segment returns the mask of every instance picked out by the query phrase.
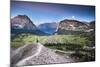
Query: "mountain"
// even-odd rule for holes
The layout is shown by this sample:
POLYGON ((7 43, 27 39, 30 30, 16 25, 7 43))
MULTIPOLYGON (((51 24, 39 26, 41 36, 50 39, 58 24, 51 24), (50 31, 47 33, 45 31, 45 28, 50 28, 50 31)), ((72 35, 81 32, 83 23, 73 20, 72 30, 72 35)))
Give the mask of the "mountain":
POLYGON ((14 29, 22 29, 31 30, 35 30, 36 28, 35 24, 33 24, 33 23, 28 16, 24 15, 19 15, 11 19, 11 27, 14 29))
POLYGON ((66 19, 61 21, 60 21, 57 29, 58 29, 56 33, 59 34, 80 34, 84 32, 89 29, 89 25, 83 22, 76 20, 72 20, 66 19))
POLYGON ((38 29, 36 26, 27 15, 19 15, 11 19, 11 33, 13 34, 26 33, 31 33, 39 35, 43 35, 47 34, 39 30, 38 29))
POLYGON ((88 29, 88 25, 82 22, 75 20, 70 20, 66 19, 62 21, 59 23, 59 28, 69 30, 75 30, 73 31, 77 30, 78 31, 84 29, 84 30, 88 29))
POLYGON ((53 22, 51 23, 44 23, 39 25, 38 28, 39 29, 44 32, 49 33, 47 34, 52 34, 56 31, 58 24, 59 23, 53 22))
POLYGON ((91 21, 89 24, 90 29, 95 29, 95 21, 91 21))

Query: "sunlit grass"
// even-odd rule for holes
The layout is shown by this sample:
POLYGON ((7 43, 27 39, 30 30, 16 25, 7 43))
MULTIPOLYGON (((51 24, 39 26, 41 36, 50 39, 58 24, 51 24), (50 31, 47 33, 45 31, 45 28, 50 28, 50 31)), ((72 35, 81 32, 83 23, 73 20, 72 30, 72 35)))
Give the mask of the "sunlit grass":
POLYGON ((11 47, 13 48, 17 48, 26 44, 36 43, 38 39, 38 43, 39 42, 44 45, 44 46, 49 48, 54 49, 65 51, 75 51, 75 53, 70 55, 72 56, 70 57, 78 58, 76 57, 80 58, 77 60, 84 61, 94 61, 95 59, 95 50, 93 50, 95 49, 91 50, 87 51, 89 50, 82 51, 84 46, 86 46, 90 44, 91 45, 90 41, 91 42, 95 40, 94 39, 90 40, 92 39, 88 39, 93 36, 89 36, 75 35, 59 35, 45 36, 41 36, 30 34, 22 33, 24 34, 20 34, 15 37, 11 39, 11 47))
POLYGON ((18 36, 11 40, 11 46, 15 48, 22 46, 22 45, 32 43, 36 43, 37 41, 37 39, 40 43, 44 44, 49 43, 61 43, 72 44, 76 44, 85 45, 89 42, 86 37, 81 37, 77 35, 59 35, 45 36, 39 36, 30 34, 26 34, 25 33, 18 35, 18 36))

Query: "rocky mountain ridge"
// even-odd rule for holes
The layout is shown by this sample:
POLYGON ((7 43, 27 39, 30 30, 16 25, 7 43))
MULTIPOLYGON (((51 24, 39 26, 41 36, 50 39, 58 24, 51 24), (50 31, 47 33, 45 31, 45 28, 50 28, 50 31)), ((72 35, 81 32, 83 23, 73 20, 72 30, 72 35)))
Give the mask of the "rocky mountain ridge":
POLYGON ((12 28, 11 32, 14 33, 16 33, 21 32, 19 33, 24 32, 30 32, 34 34, 47 34, 45 33, 52 34, 56 33, 60 34, 62 32, 66 34, 65 32, 69 33, 70 35, 70 31, 72 33, 78 32, 76 33, 83 32, 88 32, 94 30, 95 26, 95 21, 93 21, 89 23, 78 21, 79 20, 65 19, 63 20, 58 23, 54 22, 50 23, 45 23, 41 24, 38 26, 35 25, 34 22, 32 22, 30 18, 26 15, 19 15, 11 19, 11 30, 12 28))
POLYGON ((75 20, 72 20, 67 19, 60 21, 57 29, 59 29, 55 32, 58 34, 81 34, 81 33, 93 31, 95 28, 95 21, 90 22, 90 23, 83 22, 75 20))
POLYGON ((46 35, 46 33, 44 33, 44 32, 39 30, 34 23, 35 22, 32 22, 30 18, 26 15, 18 15, 13 18, 11 18, 11 32, 13 36, 13 34, 26 33, 30 33, 38 35, 46 35))
POLYGON ((19 15, 11 19, 11 27, 15 29, 23 29, 32 30, 36 29, 35 23, 34 25, 33 23, 29 17, 25 15, 19 15))

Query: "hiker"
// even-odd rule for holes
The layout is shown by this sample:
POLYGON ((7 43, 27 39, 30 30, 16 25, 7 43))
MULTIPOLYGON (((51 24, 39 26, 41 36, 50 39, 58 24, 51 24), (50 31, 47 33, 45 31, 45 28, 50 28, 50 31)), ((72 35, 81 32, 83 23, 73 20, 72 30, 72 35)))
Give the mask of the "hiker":
POLYGON ((36 42, 38 43, 39 41, 37 38, 36 42))

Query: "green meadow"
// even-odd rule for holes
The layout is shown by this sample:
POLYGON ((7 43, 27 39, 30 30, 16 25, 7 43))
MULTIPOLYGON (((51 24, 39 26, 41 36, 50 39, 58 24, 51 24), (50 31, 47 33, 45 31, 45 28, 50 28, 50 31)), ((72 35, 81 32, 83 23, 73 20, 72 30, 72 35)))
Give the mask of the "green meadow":
MULTIPOLYGON (((13 37, 12 36, 11 43, 11 48, 14 48, 15 49, 20 47, 26 44, 38 43, 37 42, 37 41, 46 47, 50 48, 51 49, 59 50, 67 52, 68 51, 74 51, 76 52, 70 55, 70 56, 75 58, 75 60, 82 61, 91 61, 93 60, 94 62, 95 58, 95 51, 94 49, 90 50, 92 49, 84 49, 84 47, 90 47, 92 43, 94 46, 95 40, 94 42, 94 38, 93 34, 91 37, 89 33, 89 35, 84 34, 80 35, 57 35, 45 36, 41 36, 35 35, 28 33, 21 33, 23 34, 19 34, 13 37), (79 59, 76 59, 77 58, 79 59)), ((59 53, 58 51, 57 53, 59 53)))
MULTIPOLYGON (((13 38, 12 37, 11 43, 11 47, 16 48, 17 48, 23 45, 32 43, 36 43, 37 41, 37 40, 44 45, 48 44, 46 45, 51 44, 52 45, 53 44, 64 44, 64 46, 68 44, 74 44, 82 46, 85 46, 90 43, 90 42, 87 37, 83 37, 76 35, 59 35, 45 36, 40 36, 31 34, 27 34, 23 33, 24 34, 20 34, 13 38)), ((56 45, 56 46, 57 46, 58 45, 56 45)))

